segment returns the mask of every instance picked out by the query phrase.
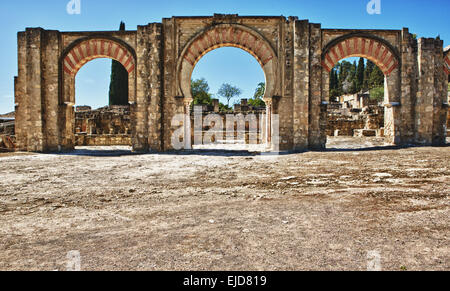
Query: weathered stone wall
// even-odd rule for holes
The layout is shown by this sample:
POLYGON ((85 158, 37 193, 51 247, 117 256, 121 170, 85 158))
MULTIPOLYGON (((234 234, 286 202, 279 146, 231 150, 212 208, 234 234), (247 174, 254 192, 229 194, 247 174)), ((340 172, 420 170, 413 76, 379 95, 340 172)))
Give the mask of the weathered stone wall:
POLYGON ((446 77, 443 69, 443 44, 441 40, 437 39, 429 39, 421 38, 418 42, 418 87, 415 111, 416 136, 415 141, 422 144, 432 144, 436 145, 445 144, 446 131, 445 127, 447 112, 445 105, 447 98, 446 77))
POLYGON ((16 140, 15 136, 6 134, 0 134, 0 152, 3 151, 14 151, 16 148, 16 140))
POLYGON ((327 128, 326 132, 328 136, 355 136, 355 130, 365 129, 366 130, 378 130, 383 129, 383 136, 384 134, 384 108, 376 106, 365 107, 364 110, 337 109, 328 110, 327 128))
POLYGON ((246 112, 227 114, 228 113, 206 112, 202 112, 201 129, 195 122, 200 122, 200 118, 196 118, 193 111, 191 115, 191 141, 200 141, 205 144, 214 143, 222 143, 226 141, 231 142, 229 141, 241 142, 247 144, 263 144, 267 143, 266 136, 266 116, 265 112, 257 111, 246 111, 246 112))
POLYGON ((106 107, 95 110, 84 110, 80 111, 78 107, 75 116, 75 134, 85 133, 88 134, 127 134, 131 136, 131 129, 130 110, 129 106, 109 106, 111 107, 106 107))
POLYGON ((90 135, 84 134, 75 134, 75 146, 132 146, 131 136, 126 134, 106 134, 98 135, 94 134, 90 135))
POLYGON ((15 79, 16 127, 18 149, 29 151, 71 150, 75 145, 75 76, 80 67, 94 58, 105 57, 119 60, 129 72, 131 142, 135 151, 164 151, 173 149, 172 136, 177 129, 183 128, 185 137, 190 137, 189 121, 171 122, 180 114, 188 115, 192 100, 190 89, 191 73, 199 59, 209 51, 224 46, 238 47, 252 54, 260 63, 266 76, 267 85, 264 100, 267 106, 268 136, 272 143, 272 125, 279 117, 280 150, 324 149, 326 143, 327 107, 329 101, 329 71, 336 62, 348 56, 361 56, 373 60, 386 74, 385 133, 388 141, 397 145, 413 143, 438 145, 444 143, 448 101, 447 88, 449 64, 448 51, 444 53, 440 39, 416 39, 406 30, 356 30, 322 29, 321 25, 291 17, 243 17, 236 15, 215 15, 211 17, 179 17, 165 18, 162 22, 139 26, 136 31, 114 32, 63 32, 32 28, 18 34, 18 75, 15 79))
POLYGON ((450 81, 450 46, 447 46, 444 50, 444 62, 445 66, 444 67, 444 71, 447 75, 447 85, 446 83, 447 91, 447 101, 444 107, 447 107, 447 123, 446 127, 447 131, 447 137, 450 137, 450 109, 449 105, 450 101, 450 91, 448 90, 450 81))
POLYGON ((15 135, 15 123, 14 119, 10 120, 11 119, 1 119, 0 117, 0 134, 9 135, 15 135))

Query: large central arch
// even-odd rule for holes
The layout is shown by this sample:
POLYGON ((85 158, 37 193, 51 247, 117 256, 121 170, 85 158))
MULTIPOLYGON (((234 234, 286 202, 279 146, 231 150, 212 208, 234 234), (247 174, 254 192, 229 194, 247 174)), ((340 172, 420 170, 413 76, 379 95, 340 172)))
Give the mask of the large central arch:
POLYGON ((177 66, 179 74, 178 79, 178 89, 181 94, 188 102, 192 101, 191 86, 191 77, 195 66, 202 57, 212 50, 223 47, 234 47, 242 49, 254 56, 261 66, 264 72, 266 80, 266 90, 264 99, 268 99, 273 97, 275 88, 277 72, 277 56, 274 50, 268 41, 259 33, 247 27, 237 24, 219 24, 208 28, 201 32, 190 40, 184 48, 177 66))

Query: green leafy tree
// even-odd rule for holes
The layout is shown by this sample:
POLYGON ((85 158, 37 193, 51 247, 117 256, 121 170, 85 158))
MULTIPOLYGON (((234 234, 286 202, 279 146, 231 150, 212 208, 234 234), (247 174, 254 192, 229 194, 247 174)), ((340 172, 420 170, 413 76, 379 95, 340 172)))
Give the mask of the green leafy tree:
POLYGON ((374 100, 378 100, 376 101, 381 102, 384 100, 384 87, 377 87, 370 90, 370 98, 374 100))
POLYGON ((265 107, 265 103, 263 100, 263 99, 265 92, 265 83, 263 82, 261 83, 259 83, 258 86, 255 91, 253 98, 248 101, 248 102, 251 106, 258 107, 265 107))
POLYGON ((222 103, 219 103, 219 111, 222 112, 231 112, 234 110, 231 107, 226 105, 222 103))
POLYGON ((230 104, 230 100, 236 97, 236 96, 240 96, 242 93, 241 89, 238 88, 227 83, 226 83, 222 85, 217 94, 222 97, 227 99, 227 105, 229 108, 230 104))
POLYGON ((212 103, 212 96, 209 92, 210 89, 207 81, 203 78, 195 80, 191 80, 191 90, 193 98, 193 104, 196 105, 211 105, 212 103))
MULTIPOLYGON (((128 105, 128 73, 121 63, 115 60, 112 60, 111 75, 111 79, 109 91, 109 105, 128 105)), ((125 31, 125 23, 121 22, 119 31, 125 31)))

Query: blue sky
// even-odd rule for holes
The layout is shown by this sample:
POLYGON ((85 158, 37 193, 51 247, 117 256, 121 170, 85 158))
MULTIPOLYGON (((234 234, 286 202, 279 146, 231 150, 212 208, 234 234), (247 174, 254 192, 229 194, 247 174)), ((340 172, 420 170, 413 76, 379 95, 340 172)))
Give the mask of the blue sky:
MULTIPOLYGON (((321 23, 323 28, 350 28, 399 29, 406 27, 419 36, 430 37, 442 36, 445 46, 450 45, 450 19, 448 15, 450 8, 450 0, 381 0, 382 10, 380 15, 369 15, 366 11, 366 6, 369 0, 261 0, 255 1, 229 0, 223 1, 207 0, 147 0, 143 1, 135 0, 81 0, 81 15, 68 15, 65 8, 69 0, 17 0, 15 1, 0 1, 0 23, 2 44, 1 48, 2 64, 0 68, 0 113, 13 111, 13 78, 17 73, 17 32, 22 31, 27 27, 40 27, 65 31, 116 30, 121 20, 127 23, 127 29, 135 30, 137 26, 152 22, 160 22, 163 17, 202 15, 211 15, 215 13, 237 13, 241 15, 272 15, 297 16, 301 19, 308 19, 312 22, 321 23)), ((242 97, 250 97, 262 75, 261 70, 247 53, 225 48, 210 53, 201 60, 194 73, 194 77, 205 77, 210 84, 212 93, 216 92, 222 82, 234 83, 242 88, 244 93, 242 97)), ((110 60, 95 60, 83 67, 77 77, 77 104, 86 103, 94 106, 106 104, 109 78, 110 60)))

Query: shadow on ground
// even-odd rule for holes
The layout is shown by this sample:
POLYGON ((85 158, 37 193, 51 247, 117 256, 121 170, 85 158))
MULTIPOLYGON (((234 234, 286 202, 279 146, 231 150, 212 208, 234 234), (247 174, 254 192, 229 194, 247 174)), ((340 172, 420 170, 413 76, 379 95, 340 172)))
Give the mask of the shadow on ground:
MULTIPOLYGON (((54 154, 68 156, 78 156, 101 157, 118 157, 122 156, 145 155, 157 154, 160 155, 171 155, 190 156, 194 155, 228 157, 243 157, 266 156, 289 155, 301 153, 309 151, 292 151, 270 152, 258 152, 243 150, 210 149, 201 149, 180 151, 158 152, 134 152, 130 149, 108 149, 107 147, 97 148, 93 147, 89 148, 77 149, 71 152, 53 153, 54 154)), ((398 146, 392 145, 385 145, 387 146, 353 147, 355 148, 347 147, 336 147, 314 150, 310 150, 310 152, 364 152, 377 151, 398 150, 408 148, 418 148, 423 146, 413 145, 398 146)), ((450 146, 449 144, 439 146, 435 146, 444 148, 450 146)))

